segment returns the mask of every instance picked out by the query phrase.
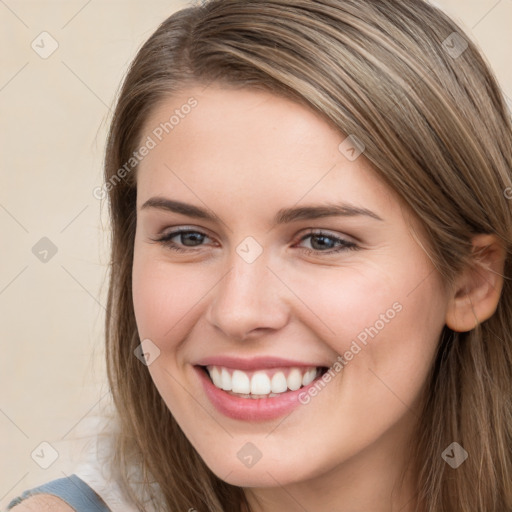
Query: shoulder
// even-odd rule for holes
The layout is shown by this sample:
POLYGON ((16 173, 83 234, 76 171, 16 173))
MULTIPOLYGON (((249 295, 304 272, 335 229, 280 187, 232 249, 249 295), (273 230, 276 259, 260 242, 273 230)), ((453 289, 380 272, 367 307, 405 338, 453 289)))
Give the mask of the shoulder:
POLYGON ((68 512, 74 512, 73 508, 58 497, 48 494, 40 494, 29 497, 19 504, 14 506, 11 510, 15 510, 15 512, 68 512))
POLYGON ((91 504, 97 512, 108 512, 110 510, 101 497, 85 482, 76 475, 73 474, 64 478, 54 480, 35 488, 27 490, 22 494, 11 501, 7 508, 8 511, 13 510, 16 512, 28 512, 37 511, 44 512, 48 511, 69 512, 82 512, 91 511, 91 504))

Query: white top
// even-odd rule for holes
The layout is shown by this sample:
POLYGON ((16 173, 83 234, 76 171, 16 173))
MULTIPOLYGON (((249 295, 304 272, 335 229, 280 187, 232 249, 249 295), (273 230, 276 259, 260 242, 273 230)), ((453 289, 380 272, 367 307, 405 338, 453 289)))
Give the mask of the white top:
MULTIPOLYGON (((96 492, 101 497, 112 512, 139 512, 139 510, 133 503, 122 491, 120 487, 112 475, 109 461, 112 450, 112 443, 111 434, 108 433, 108 419, 101 417, 89 418, 88 423, 91 428, 92 432, 86 436, 87 443, 80 456, 80 463, 74 468, 73 472, 96 492)), ((146 502, 144 506, 145 512, 156 512, 154 506, 146 502)))

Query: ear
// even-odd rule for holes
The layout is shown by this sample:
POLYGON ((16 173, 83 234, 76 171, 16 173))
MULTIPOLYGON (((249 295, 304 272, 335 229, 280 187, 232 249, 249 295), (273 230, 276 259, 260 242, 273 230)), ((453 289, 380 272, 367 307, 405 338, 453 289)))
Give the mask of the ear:
POLYGON ((491 317, 496 310, 500 297, 504 279, 503 275, 506 252, 498 237, 488 234, 479 234, 472 239, 473 249, 473 259, 457 278, 450 297, 446 315, 446 325, 455 332, 466 332, 472 330, 479 324, 491 317))

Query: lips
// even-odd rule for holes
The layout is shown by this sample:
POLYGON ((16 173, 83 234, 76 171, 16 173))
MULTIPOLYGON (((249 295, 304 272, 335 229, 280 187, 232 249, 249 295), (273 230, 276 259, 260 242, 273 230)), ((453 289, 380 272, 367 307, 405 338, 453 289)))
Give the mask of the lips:
POLYGON ((300 405, 299 395, 304 392, 316 382, 327 370, 327 365, 317 365, 278 358, 261 358, 245 359, 226 357, 214 357, 201 360, 194 367, 200 379, 207 396, 218 411, 227 416, 235 419, 249 421, 263 421, 281 417, 300 405))

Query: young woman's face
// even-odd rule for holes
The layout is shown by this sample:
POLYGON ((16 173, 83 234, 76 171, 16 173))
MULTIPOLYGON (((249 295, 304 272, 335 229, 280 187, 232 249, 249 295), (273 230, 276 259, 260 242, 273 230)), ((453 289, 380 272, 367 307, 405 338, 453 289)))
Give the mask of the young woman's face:
POLYGON ((392 190, 379 179, 362 153, 311 109, 263 91, 223 88, 214 84, 205 89, 191 88, 161 104, 150 116, 140 140, 146 148, 137 174, 137 225, 133 271, 134 306, 139 334, 149 358, 148 369, 162 397, 191 443, 217 476, 232 484, 250 487, 272 487, 355 473, 355 468, 388 472, 399 465, 417 413, 418 399, 429 370, 444 323, 448 300, 439 276, 411 229, 413 221, 392 190))

